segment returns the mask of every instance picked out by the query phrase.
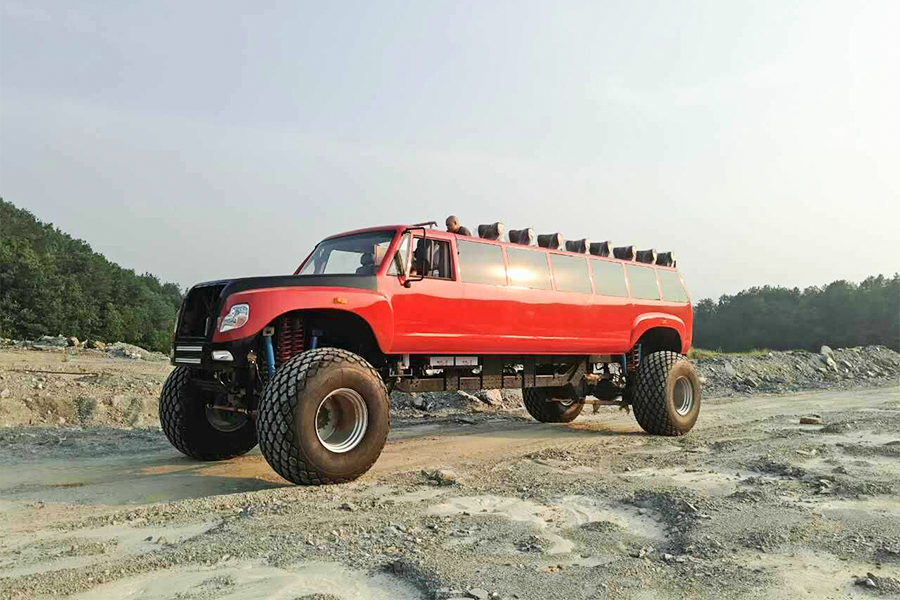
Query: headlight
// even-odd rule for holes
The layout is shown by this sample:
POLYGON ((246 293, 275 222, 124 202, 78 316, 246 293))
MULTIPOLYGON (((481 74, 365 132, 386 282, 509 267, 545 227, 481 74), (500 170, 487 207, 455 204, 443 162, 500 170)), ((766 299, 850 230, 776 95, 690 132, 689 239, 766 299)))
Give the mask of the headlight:
POLYGON ((222 319, 219 330, 221 332, 237 329, 245 325, 249 319, 250 310, 248 304, 238 304, 233 306, 232 306, 228 314, 222 319))

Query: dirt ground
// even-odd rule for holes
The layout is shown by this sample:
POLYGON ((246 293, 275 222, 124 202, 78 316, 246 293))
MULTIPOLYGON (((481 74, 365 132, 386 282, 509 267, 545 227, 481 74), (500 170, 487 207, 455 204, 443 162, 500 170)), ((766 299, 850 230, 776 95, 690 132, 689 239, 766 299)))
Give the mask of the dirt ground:
MULTIPOLYGON (((630 414, 611 408, 585 413, 570 425, 539 425, 522 410, 443 410, 395 414, 389 444, 371 472, 353 484, 313 488, 290 486, 270 469, 257 450, 236 460, 200 464, 177 454, 154 424, 126 413, 133 397, 152 403, 151 386, 169 371, 165 364, 75 356, 66 363, 71 370, 125 375, 76 383, 81 375, 49 377, 34 397, 72 399, 108 412, 110 425, 80 426, 77 408, 67 422, 0 428, 0 598, 45 598, 173 600, 246 599, 318 600, 472 598, 567 599, 900 598, 900 387, 705 400, 697 428, 683 439, 644 435, 630 414), (799 416, 821 416, 822 425, 799 425, 799 416)), ((42 366, 25 353, 0 354, 0 384, 31 375, 17 372, 42 366)))

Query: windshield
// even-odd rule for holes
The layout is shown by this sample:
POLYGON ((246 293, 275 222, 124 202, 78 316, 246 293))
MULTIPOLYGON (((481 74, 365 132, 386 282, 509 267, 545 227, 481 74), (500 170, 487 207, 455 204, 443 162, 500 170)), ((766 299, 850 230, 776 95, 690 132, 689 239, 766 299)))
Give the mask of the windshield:
POLYGON ((385 256, 389 246, 395 235, 395 231, 378 231, 367 233, 340 237, 323 241, 318 245, 300 272, 301 275, 340 274, 374 275, 385 256))

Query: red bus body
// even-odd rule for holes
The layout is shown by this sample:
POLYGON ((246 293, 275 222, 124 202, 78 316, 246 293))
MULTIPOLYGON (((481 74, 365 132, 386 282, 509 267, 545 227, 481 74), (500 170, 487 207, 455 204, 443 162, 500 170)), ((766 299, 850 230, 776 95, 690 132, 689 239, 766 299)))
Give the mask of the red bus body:
MULTIPOLYGON (((278 285, 232 293, 222 303, 211 342, 223 344, 255 336, 280 316, 300 309, 350 312, 366 321, 383 355, 438 355, 445 354, 512 355, 571 355, 624 354, 630 350, 646 331, 655 328, 671 329, 679 336, 681 353, 687 353, 691 345, 692 309, 685 287, 686 303, 633 298, 625 265, 638 263, 529 246, 532 251, 578 257, 588 261, 602 261, 621 265, 629 292, 627 297, 597 295, 593 269, 589 269, 593 294, 557 291, 555 280, 549 290, 504 286, 462 282, 457 245, 460 240, 503 247, 504 267, 509 267, 506 249, 524 246, 424 229, 426 237, 450 243, 453 279, 424 279, 407 282, 406 276, 388 274, 392 258, 409 226, 398 225, 358 230, 343 235, 391 230, 397 233, 376 273, 374 289, 337 286, 305 286, 278 285), (249 321, 241 328, 220 333, 218 323, 237 304, 251 305, 249 321)), ((660 266, 642 265, 661 271, 674 269, 660 266)), ((657 279, 661 299, 664 295, 657 279)))

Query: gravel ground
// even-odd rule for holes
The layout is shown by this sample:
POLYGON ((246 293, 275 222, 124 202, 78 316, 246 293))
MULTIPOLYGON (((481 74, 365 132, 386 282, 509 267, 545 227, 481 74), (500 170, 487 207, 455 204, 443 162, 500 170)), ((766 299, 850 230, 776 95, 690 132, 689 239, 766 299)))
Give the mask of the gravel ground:
MULTIPOLYGON (((398 398, 389 445, 370 473, 349 485, 309 488, 290 486, 274 474, 256 450, 239 459, 214 463, 195 463, 173 451, 158 428, 92 424, 0 427, 0 598, 282 599, 287 600, 483 598, 560 599, 900 598, 900 386, 705 400, 698 426, 684 439, 645 436, 628 413, 607 407, 567 425, 539 425, 514 406, 516 395, 490 393, 479 399, 424 396, 398 398), (822 423, 801 426, 800 416, 822 423)), ((123 381, 134 379, 135 395, 145 395, 140 383, 165 374, 165 365, 73 355, 85 370, 110 372, 106 381, 78 392, 106 397, 123 381)), ((0 388, 30 356, 0 352, 0 388)))

